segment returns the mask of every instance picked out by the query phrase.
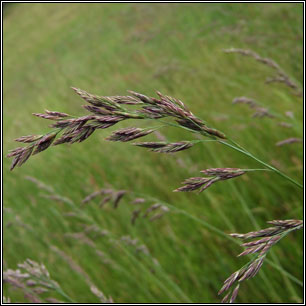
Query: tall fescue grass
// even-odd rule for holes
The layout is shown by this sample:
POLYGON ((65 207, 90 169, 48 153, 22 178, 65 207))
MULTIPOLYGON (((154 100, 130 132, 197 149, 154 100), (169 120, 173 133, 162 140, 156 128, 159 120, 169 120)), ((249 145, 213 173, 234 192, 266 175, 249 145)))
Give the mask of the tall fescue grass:
MULTIPOLYGON (((150 97, 131 91, 129 96, 97 96, 80 89, 72 88, 90 105, 83 105, 90 115, 75 117, 62 112, 45 110, 45 113, 36 113, 32 115, 55 122, 49 126, 54 129, 43 135, 29 135, 20 137, 14 140, 28 145, 11 150, 7 157, 13 157, 11 170, 24 164, 30 157, 47 149, 52 145, 80 143, 92 135, 94 131, 111 127, 122 121, 129 120, 144 120, 155 123, 163 123, 162 126, 155 125, 151 128, 128 127, 114 131, 106 140, 120 142, 129 142, 144 137, 165 126, 181 128, 204 138, 196 141, 191 140, 176 142, 137 142, 133 145, 148 148, 153 152, 164 153, 174 153, 192 148, 193 144, 210 141, 215 141, 227 146, 256 161, 265 168, 255 169, 223 168, 211 168, 200 171, 207 177, 194 177, 187 179, 182 183, 185 185, 173 191, 188 192, 198 190, 202 192, 216 182, 231 179, 243 175, 247 172, 266 171, 272 171, 302 190, 302 185, 276 168, 259 159, 228 136, 214 128, 209 127, 206 122, 193 114, 182 101, 157 92, 158 98, 150 97), (137 108, 128 108, 128 106, 137 106, 137 108)), ((303 220, 277 220, 269 222, 277 226, 268 229, 243 235, 234 234, 234 236, 246 239, 251 238, 265 238, 243 244, 247 249, 238 256, 257 253, 245 266, 225 280, 224 284, 218 295, 230 289, 221 302, 233 303, 238 295, 240 283, 255 276, 259 271, 270 249, 286 235, 290 232, 303 227, 303 220), (231 288, 237 281, 238 285, 233 289, 231 288)), ((258 61, 277 70, 277 82, 281 82, 295 90, 299 89, 273 60, 261 57, 252 51, 239 49, 232 49, 225 52, 232 52, 254 57, 258 61)), ((82 203, 86 203, 99 194, 112 193, 111 189, 103 189, 86 197, 82 203)), ((114 200, 114 207, 117 208, 120 200, 127 192, 123 190, 115 193, 114 200)), ((133 225, 140 212, 139 208, 133 212, 132 221, 133 225)), ((240 101, 247 102, 252 108, 256 105, 252 100, 246 99, 240 101)), ((153 209, 158 208, 160 204, 156 204, 147 210, 147 214, 153 209)), ((109 302, 101 293, 103 302, 109 302)), ((76 234, 76 238, 83 238, 82 234, 76 234)), ((110 200, 110 195, 100 205, 110 200)), ((269 114, 266 110, 260 117, 269 114)), ((285 140, 281 144, 292 143, 285 140)), ((263 109, 257 109, 256 115, 263 109)))
MULTIPOLYGON (((237 167, 241 170, 256 168, 256 163, 231 151, 220 150, 220 143, 214 141, 196 146, 175 156, 161 156, 135 148, 101 142, 94 133, 83 145, 62 149, 54 148, 31 158, 23 168, 7 176, 5 202, 7 220, 5 262, 9 269, 28 258, 44 263, 63 291, 74 301, 99 301, 98 291, 116 301, 198 302, 218 301, 217 292, 224 277, 240 266, 234 258, 234 250, 225 232, 259 230, 267 220, 301 218, 301 193, 292 186, 268 172, 246 173, 235 179, 213 185, 200 196, 169 193, 169 189, 177 188, 177 182, 197 174, 199 170, 226 166, 237 167), (94 189, 98 192, 107 180, 118 188, 135 192, 135 204, 128 205, 120 201, 112 209, 107 199, 108 195, 97 203, 79 201, 94 189), (37 196, 37 190, 22 179, 26 173, 53 185, 54 194, 37 196), (85 276, 70 268, 67 259, 65 269, 58 269, 63 263, 54 250, 59 250, 74 260, 89 277, 98 290, 90 290, 85 276), (149 251, 150 257, 138 255, 128 248, 135 245, 135 236, 149 251), (151 223, 147 219, 154 210, 166 207, 171 210, 151 223), (113 236, 103 240, 96 233, 105 229, 113 236), (102 227, 90 234, 88 227, 95 225, 102 227), (150 203, 146 208, 138 207, 144 199, 150 203), (148 212, 146 219, 140 217, 148 212), (23 252, 13 252, 17 248, 23 252)), ((41 128, 27 119, 26 114, 47 108, 60 110, 68 114, 77 112, 69 94, 62 91, 63 83, 69 86, 82 76, 86 76, 78 86, 100 92, 117 94, 127 88, 150 93, 154 87, 188 102, 199 117, 207 119, 216 128, 207 132, 234 130, 236 139, 253 153, 299 182, 302 168, 300 144, 281 146, 276 156, 274 144, 285 139, 301 137, 300 111, 302 101, 276 84, 261 85, 260 78, 269 71, 240 59, 236 61, 220 52, 218 58, 214 52, 228 47, 230 42, 247 40, 254 29, 252 23, 231 26, 234 16, 244 10, 244 14, 256 15, 262 7, 234 5, 154 6, 132 5, 128 6, 62 5, 60 16, 55 5, 38 6, 32 5, 29 12, 40 19, 45 13, 59 19, 65 28, 41 28, 28 33, 32 37, 30 45, 21 40, 32 57, 41 52, 35 45, 35 36, 41 31, 56 33, 56 39, 45 38, 46 44, 56 46, 57 38, 71 37, 62 49, 54 50, 61 62, 56 66, 48 65, 53 56, 41 55, 42 67, 50 67, 47 72, 56 78, 44 80, 46 73, 36 84, 38 88, 20 91, 24 108, 13 114, 7 105, 6 128, 8 132, 5 147, 16 132, 19 122, 29 126, 21 128, 26 133, 30 125, 40 133, 41 128), (230 106, 231 99, 243 94, 276 106, 278 111, 288 122, 268 118, 244 119, 249 110, 230 106), (96 38, 100 34, 89 30, 103 22, 94 18, 94 8, 104 15, 104 20, 117 20, 104 24, 114 26, 111 36, 103 31, 103 46, 96 40, 88 40, 86 45, 80 43, 83 33, 96 38), (209 26, 208 17, 213 19, 220 14, 224 26, 202 36, 205 42, 210 44, 209 53, 206 47, 192 48, 192 35, 199 38, 198 28, 209 26), (136 46, 142 46, 143 59, 134 66, 119 55, 123 37, 129 40, 124 53, 133 56, 136 46), (96 61, 91 60, 99 51, 103 53, 103 69, 104 84, 93 85, 100 72, 96 61), (174 7, 176 12, 175 27, 163 23, 173 12, 174 7), (43 108, 29 104, 35 92, 43 108), (150 23, 148 16, 154 17, 154 26, 143 32, 143 24, 150 23), (173 63, 167 66, 159 60, 165 56, 174 57, 173 63), (175 33, 164 41, 166 30, 175 33), (200 61, 209 72, 197 69, 200 61), (80 66, 80 57, 91 69, 80 66), (284 122, 293 128, 280 126, 275 122, 284 122), (73 45, 78 43, 79 50, 71 53, 73 45), (216 34, 225 38, 221 42, 215 39, 216 34), (84 50, 91 51, 90 58, 85 56, 84 50), (131 13, 138 17, 133 19, 131 28, 131 13), (61 74, 58 67, 67 67, 61 74), (71 18, 61 18, 66 12, 71 18), (78 28, 86 20, 86 27, 78 28), (229 27, 231 34, 224 35, 229 27), (262 137, 258 146, 258 134, 262 137), (69 100, 64 106, 63 99, 69 100), (51 102, 52 97, 59 102, 51 102), (253 89, 256 83, 256 95, 253 89)), ((299 236, 289 235, 281 248, 276 248, 269 262, 252 282, 247 282, 239 294, 238 301, 249 301, 249 295, 255 301, 300 301, 302 294, 299 273, 302 251, 299 247, 299 236)), ((287 12, 288 24, 293 25, 300 6, 266 6, 262 27, 256 25, 256 31, 271 29, 272 34, 279 27, 287 28, 288 41, 297 46, 290 34, 300 35, 285 23, 277 23, 275 17, 287 12)), ((167 144, 188 139, 187 131, 178 132, 163 128, 161 133, 165 135, 158 149, 174 149, 167 144)), ((285 64, 284 68, 299 79, 299 69, 295 70, 288 59, 295 58, 288 47, 288 55, 277 53, 283 46, 272 49, 276 52, 268 55, 285 64)), ((120 140, 142 132, 146 125, 131 130, 122 122, 119 132, 111 134, 111 139, 120 140)), ((6 95, 18 105, 18 92, 9 90, 13 84, 17 85, 13 78, 7 78, 6 95)), ((269 46, 268 40, 258 34, 260 41, 253 44, 258 53, 269 46)), ((7 50, 12 46, 12 34, 19 24, 10 23, 10 31, 6 30, 7 50)), ((14 68, 5 71, 16 78, 25 86, 25 75, 14 74, 14 68)), ((19 300, 24 299, 17 291, 5 291, 5 296, 19 300)), ((18 49, 7 58, 6 67, 11 67, 13 56, 18 63, 18 49)), ((41 151, 51 138, 48 137, 32 150, 41 151)), ((17 5, 7 16, 7 25, 19 9, 17 5)), ((27 71, 32 78, 40 71, 27 71)), ((23 65, 29 65, 31 61, 23 61, 23 65)))

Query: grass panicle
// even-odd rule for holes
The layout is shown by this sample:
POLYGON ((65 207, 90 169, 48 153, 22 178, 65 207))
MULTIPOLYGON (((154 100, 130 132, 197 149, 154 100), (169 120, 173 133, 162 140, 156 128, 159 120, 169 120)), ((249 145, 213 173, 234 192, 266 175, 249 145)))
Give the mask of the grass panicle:
POLYGON ((227 53, 234 53, 241 54, 241 55, 253 58, 257 61, 271 68, 275 71, 275 75, 266 79, 266 83, 282 83, 288 87, 292 89, 293 89, 295 94, 301 96, 302 94, 300 87, 296 84, 282 68, 273 60, 269 58, 265 58, 261 56, 257 53, 251 50, 242 49, 236 48, 232 48, 223 50, 227 53))
POLYGON ((303 220, 290 220, 275 220, 267 222, 275 226, 260 230, 251 232, 244 234, 238 234, 236 233, 230 234, 230 236, 244 240, 244 241, 251 240, 242 244, 245 250, 237 256, 243 256, 253 254, 257 254, 248 263, 225 280, 223 286, 218 293, 220 295, 227 291, 229 291, 223 299, 222 303, 233 303, 238 293, 240 283, 253 277, 258 273, 270 249, 291 231, 297 230, 303 227, 303 220), (235 283, 237 285, 233 290, 232 287, 235 283))
POLYGON ((276 146, 281 146, 289 144, 298 143, 302 143, 303 141, 302 139, 294 137, 292 137, 278 142, 277 141, 276 146))
MULTIPOLYGON (((159 99, 148 97, 144 95, 133 92, 131 92, 132 96, 114 96, 106 97, 94 95, 80 89, 73 88, 78 95, 92 105, 85 105, 84 108, 92 114, 83 116, 76 118, 65 113, 46 110, 46 114, 36 113, 32 114, 38 117, 54 121, 56 122, 50 125, 54 130, 44 135, 32 135, 19 137, 15 140, 30 144, 26 147, 20 147, 9 152, 7 157, 14 157, 11 168, 12 171, 17 165, 20 166, 27 161, 30 156, 41 152, 47 149, 51 144, 56 145, 67 143, 83 142, 98 129, 106 129, 124 120, 131 119, 158 119, 166 117, 175 121, 181 126, 193 131, 199 132, 208 137, 225 139, 225 135, 221 132, 207 126, 204 121, 192 114, 180 100, 167 96, 157 92, 159 99), (134 110, 125 107, 131 105, 140 107, 140 109, 134 110)), ((126 128, 114 132, 106 139, 110 141, 119 141, 124 142, 148 135, 154 131, 154 129, 126 128)), ((163 153, 175 152, 189 148, 192 144, 180 143, 170 144, 161 149, 155 151, 163 153)))
POLYGON ((242 175, 246 172, 242 170, 237 168, 212 168, 210 169, 202 170, 201 173, 205 173, 204 174, 209 177, 195 177, 189 178, 182 182, 183 186, 176 189, 175 192, 188 192, 192 191, 197 190, 199 189, 199 193, 205 190, 212 185, 212 184, 216 182, 234 178, 242 175))
POLYGON ((32 303, 43 303, 46 299, 46 293, 50 293, 53 291, 62 296, 65 300, 69 302, 74 302, 61 288, 58 283, 51 279, 50 275, 48 271, 45 266, 34 261, 29 259, 28 258, 25 262, 18 264, 18 269, 14 270, 8 269, 3 272, 3 279, 4 283, 8 283, 13 287, 23 291, 24 297, 32 303))

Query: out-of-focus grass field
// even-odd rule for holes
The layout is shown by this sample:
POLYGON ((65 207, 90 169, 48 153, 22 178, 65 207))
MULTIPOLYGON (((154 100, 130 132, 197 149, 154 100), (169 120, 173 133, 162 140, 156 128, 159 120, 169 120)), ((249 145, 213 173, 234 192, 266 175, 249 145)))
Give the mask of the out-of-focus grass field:
MULTIPOLYGON (((81 144, 55 146, 30 158, 26 165, 9 172, 10 160, 4 157, 4 268, 16 269, 18 263, 28 258, 45 264, 53 278, 72 299, 78 302, 98 302, 81 276, 71 269, 67 263, 49 247, 56 246, 70 256, 86 271, 98 288, 118 302, 219 302, 218 291, 227 277, 247 262, 247 258, 236 258, 242 248, 219 233, 246 232, 266 227, 267 220, 303 218, 303 197, 300 189, 273 173, 264 172, 252 173, 237 179, 216 184, 201 194, 172 192, 186 178, 199 175, 200 170, 212 167, 259 168, 259 164, 231 149, 213 142, 198 145, 189 150, 170 155, 153 153, 127 144, 106 142, 104 138, 113 130, 140 123, 128 121, 106 130, 100 130, 81 144), (130 222, 131 212, 137 207, 124 198, 116 211, 108 203, 101 209, 97 200, 81 206, 82 198, 108 184, 118 189, 123 189, 157 198, 183 210, 187 216, 173 209, 161 219, 152 222, 140 217, 133 227, 130 222), (111 236, 95 238, 95 247, 84 244, 81 240, 69 238, 66 233, 80 232, 87 221, 64 214, 73 210, 69 204, 45 198, 45 192, 24 177, 31 176, 53 187, 55 193, 69 198, 101 228, 109 231, 111 236), (136 238, 149 249, 150 255, 137 253, 133 247, 120 242, 120 237, 127 235, 136 238), (102 261, 95 250, 103 251, 107 260, 102 261), (194 216, 203 222, 198 222, 189 216, 194 216)), ((281 84, 265 84, 265 79, 272 73, 271 69, 249 58, 234 54, 226 54, 221 50, 232 47, 251 49, 266 57, 273 58, 298 84, 302 84, 303 4, 238 4, 9 4, 4 10, 4 78, 3 85, 4 153, 18 146, 13 140, 19 136, 47 132, 49 123, 30 114, 48 109, 79 115, 87 113, 81 107, 84 102, 69 87, 75 86, 100 95, 124 95, 128 89, 153 96, 155 89, 180 99, 198 116, 214 127, 226 133, 261 159, 275 165, 287 174, 302 183, 303 153, 301 143, 276 148, 275 142, 291 137, 302 137, 302 98, 292 95, 292 91, 281 84), (238 96, 250 96, 284 117, 285 111, 293 111, 295 118, 285 118, 297 128, 281 128, 279 118, 251 118, 252 111, 244 105, 233 105, 231 101, 238 96)), ((278 244, 256 277, 242 284, 237 302, 303 302, 303 258, 302 231, 290 234, 278 244)), ((186 140, 193 136, 174 127, 160 130, 171 141, 186 140)), ((21 302, 25 299, 19 291, 5 285, 4 295, 10 297, 12 302, 21 302)), ((143 127, 153 122, 141 122, 143 127)))

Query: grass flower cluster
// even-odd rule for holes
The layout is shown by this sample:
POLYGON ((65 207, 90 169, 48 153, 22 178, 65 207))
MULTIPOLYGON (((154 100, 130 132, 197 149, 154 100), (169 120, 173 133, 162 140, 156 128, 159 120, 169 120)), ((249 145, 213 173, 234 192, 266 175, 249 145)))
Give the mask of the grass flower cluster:
MULTIPOLYGON (((137 142, 131 143, 138 147, 146 148, 157 153, 174 153, 192 148, 196 144, 212 141, 217 142, 234 150, 254 160, 264 167, 259 169, 244 169, 227 167, 221 168, 211 168, 200 171, 204 176, 187 178, 176 191, 186 192, 195 191, 202 192, 216 183, 236 178, 245 174, 257 171, 270 171, 280 176, 297 187, 302 188, 301 184, 273 166, 261 160, 228 136, 192 113, 183 102, 178 99, 157 92, 157 97, 151 97, 131 91, 125 96, 99 96, 77 88, 72 88, 80 97, 88 103, 82 107, 90 114, 79 117, 60 112, 47 110, 43 113, 35 113, 35 117, 52 120, 51 131, 43 135, 31 135, 19 137, 15 141, 27 144, 10 151, 7 157, 13 157, 11 169, 24 164, 30 157, 47 149, 52 145, 71 144, 84 141, 96 131, 109 128, 123 121, 144 120, 161 124, 153 127, 143 128, 133 126, 116 130, 106 137, 106 141, 123 142, 129 142, 147 136, 162 127, 183 129, 199 136, 199 140, 187 139, 171 142, 163 141, 137 142)), ((227 293, 222 301, 232 303, 237 297, 241 283, 255 276, 260 269, 270 249, 281 239, 290 232, 302 228, 303 224, 302 220, 277 220, 268 222, 274 227, 245 234, 231 234, 231 236, 245 240, 242 246, 246 248, 239 256, 256 254, 249 262, 225 280, 219 294, 227 293)), ((273 60, 260 57, 257 53, 251 51, 238 49, 229 49, 227 53, 239 53, 243 55, 252 57, 256 60, 272 68, 277 74, 267 82, 282 82, 296 92, 298 87, 273 60)), ((107 202, 112 202, 114 208, 118 208, 120 201, 128 191, 123 190, 117 191, 110 189, 102 189, 89 195, 82 201, 83 205, 87 204, 95 198, 102 196, 99 206, 103 207, 107 202)), ((150 222, 158 219, 168 212, 169 208, 161 203, 155 203, 144 211, 140 208, 136 208, 131 215, 131 222, 133 226, 141 214, 145 218, 150 215, 150 222), (159 211, 153 216, 152 211, 159 211)), ((274 118, 267 108, 260 107, 254 100, 244 97, 234 98, 233 103, 241 103, 249 106, 256 111, 253 117, 265 117, 274 118)), ((287 143, 299 142, 296 137, 280 142, 276 146, 281 146, 287 143)), ((143 202, 142 197, 134 200, 135 204, 143 202)), ((94 293, 98 291, 88 282, 94 293)), ((107 301, 106 297, 101 293, 101 299, 107 301)))

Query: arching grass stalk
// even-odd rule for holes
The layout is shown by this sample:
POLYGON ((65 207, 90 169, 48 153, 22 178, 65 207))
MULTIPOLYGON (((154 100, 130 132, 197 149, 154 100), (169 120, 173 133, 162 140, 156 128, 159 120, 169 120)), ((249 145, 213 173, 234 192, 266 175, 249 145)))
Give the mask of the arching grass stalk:
MULTIPOLYGON (((134 254, 124 245, 120 241, 116 234, 108 231, 108 236, 112 238, 128 258, 150 279, 170 298, 174 301, 178 296, 184 301, 188 303, 192 302, 191 300, 184 292, 166 273, 161 266, 154 266, 155 270, 159 272, 158 274, 152 272, 148 266, 144 263, 136 258, 134 254), (165 282, 161 281, 165 279, 165 282)), ((94 224, 99 229, 103 230, 100 223, 95 220, 87 211, 77 206, 75 202, 69 199, 69 200, 65 202, 72 210, 76 212, 76 216, 81 219, 81 220, 90 224, 94 224)), ((55 250, 54 245, 51 249, 55 250)), ((62 200, 63 198, 61 195, 60 197, 62 200)), ((60 254, 60 250, 58 253, 60 254)))
POLYGON ((231 139, 228 138, 228 140, 233 144, 229 144, 231 143, 225 141, 219 140, 217 141, 243 154, 255 160, 259 163, 266 167, 272 171, 276 173, 287 180, 299 187, 303 189, 303 185, 302 185, 276 168, 266 163, 258 158, 235 142, 231 139))
MULTIPOLYGON (((212 138, 209 140, 202 140, 198 142, 204 142, 215 141, 227 146, 249 157, 253 159, 275 173, 294 184, 299 188, 303 188, 303 185, 302 185, 281 171, 265 162, 261 160, 245 149, 240 145, 236 142, 227 136, 226 138, 228 141, 218 139, 214 137, 210 136, 212 138)), ((183 127, 177 124, 165 122, 163 120, 164 124, 180 128, 182 128, 189 131, 195 132, 188 128, 183 127)), ((201 132, 197 132, 202 135, 203 135, 201 132)), ((207 135, 204 135, 205 136, 207 137, 207 135)))
MULTIPOLYGON (((191 214, 190 214, 184 210, 177 207, 176 206, 164 201, 148 195, 136 192, 130 192, 136 196, 143 197, 144 197, 152 201, 161 203, 179 214, 183 215, 188 218, 200 224, 212 232, 230 241, 236 243, 234 244, 240 245, 239 241, 231 236, 227 234, 218 228, 202 219, 199 218, 191 214)), ((303 287, 303 282, 298 279, 290 273, 289 272, 285 270, 277 264, 268 259, 264 260, 271 266, 285 275, 291 280, 298 285, 302 287, 303 287)), ((289 230, 288 233, 290 232, 289 230)), ((250 256, 252 255, 247 255, 250 256)))

